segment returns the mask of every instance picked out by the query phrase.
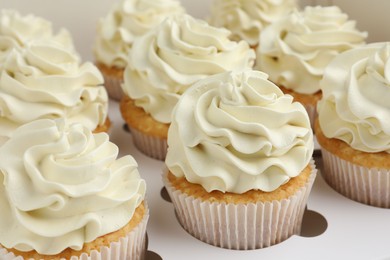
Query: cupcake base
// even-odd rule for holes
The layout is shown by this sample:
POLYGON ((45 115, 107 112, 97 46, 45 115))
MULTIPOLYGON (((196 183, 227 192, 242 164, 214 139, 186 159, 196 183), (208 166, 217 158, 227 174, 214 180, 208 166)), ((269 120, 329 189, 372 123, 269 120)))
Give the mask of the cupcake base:
POLYGON ((124 93, 121 86, 123 82, 123 77, 124 69, 113 67, 109 67, 101 63, 97 62, 96 65, 101 72, 104 78, 104 84, 108 94, 110 98, 115 100, 120 101, 121 99, 124 95, 124 93))
POLYGON ((167 153, 167 141, 168 140, 146 135, 135 128, 133 128, 129 126, 129 129, 132 135, 133 141, 138 150, 140 151, 144 154, 152 158, 164 161, 167 153))
POLYGON ((322 154, 324 162, 324 170, 323 175, 326 182, 335 190, 346 197, 361 203, 373 206, 385 208, 390 208, 390 170, 374 168, 369 168, 353 164, 336 156, 324 149, 322 149, 322 154))
POLYGON ((166 155, 167 151, 167 139, 169 124, 164 124, 159 122, 152 118, 150 114, 146 113, 142 108, 135 105, 133 100, 126 96, 124 96, 120 103, 120 110, 123 118, 127 124, 132 135, 133 141, 138 150, 150 157, 160 160, 165 160, 166 155))
POLYGON ((34 251, 26 252, 21 252, 16 250, 3 248, 0 244, 0 260, 21 260, 25 259, 62 260, 66 259, 73 260, 133 260, 144 259, 146 242, 145 238, 146 232, 146 228, 149 216, 149 211, 145 202, 137 208, 131 221, 126 226, 119 230, 98 238, 95 241, 85 244, 82 250, 78 251, 67 249, 57 255, 41 255, 34 251))
MULTIPOLYGON (((190 195, 173 185, 169 177, 170 173, 168 171, 164 173, 163 180, 173 203, 180 223, 187 232, 196 238, 211 245, 229 249, 242 250, 257 249, 267 247, 281 242, 296 234, 300 233, 303 215, 304 211, 311 188, 314 182, 317 170, 316 170, 313 159, 307 169, 305 183, 294 192, 294 194, 283 199, 279 200, 248 202, 238 200, 238 203, 228 203, 219 201, 218 197, 212 196, 206 200, 202 197, 190 195)), ((224 193, 218 192, 223 197, 224 193)))
POLYGON ((315 129, 318 142, 320 146, 324 163, 324 170, 322 174, 326 182, 335 190, 346 197, 361 203, 373 206, 385 208, 390 208, 390 154, 384 153, 368 153, 355 150, 341 140, 325 137, 321 129, 317 120, 315 125, 315 129))

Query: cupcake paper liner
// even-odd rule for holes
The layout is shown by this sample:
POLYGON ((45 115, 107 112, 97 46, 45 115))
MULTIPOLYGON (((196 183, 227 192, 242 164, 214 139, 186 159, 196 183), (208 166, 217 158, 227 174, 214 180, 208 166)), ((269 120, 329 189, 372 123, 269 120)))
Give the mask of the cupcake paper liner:
MULTIPOLYGON (((145 237, 146 232, 146 228, 149 216, 149 211, 145 203, 146 209, 145 215, 138 226, 124 237, 120 238, 118 242, 111 242, 109 247, 105 246, 100 248, 100 253, 96 250, 91 251, 89 255, 84 253, 79 256, 72 256, 69 260, 133 260, 144 259, 146 242, 145 237)), ((8 252, 5 248, 0 247, 0 260, 24 260, 22 256, 15 256, 12 252, 8 252)), ((61 258, 61 260, 66 260, 65 258, 61 258)))
POLYGON ((335 190, 346 197, 361 203, 373 206, 385 208, 390 208, 390 170, 375 168, 370 168, 354 164, 335 155, 322 148, 322 154, 324 162, 324 170, 322 174, 327 183, 335 190))
POLYGON ((305 108, 308 114, 310 120, 311 128, 314 129, 314 124, 315 120, 317 117, 317 112, 316 105, 307 104, 303 104, 302 102, 302 104, 305 108))
POLYGON ((212 203, 195 198, 175 189, 170 183, 167 177, 168 171, 167 169, 163 176, 163 180, 174 205, 179 222, 186 231, 193 236, 206 243, 223 248, 240 250, 257 249, 267 247, 281 242, 295 234, 300 234, 303 215, 308 198, 310 192, 316 176, 317 171, 313 160, 310 161, 312 171, 306 185, 298 190, 295 194, 286 199, 279 201, 251 203, 245 204, 230 204, 214 202, 212 203))
POLYGON ((123 82, 123 79, 113 75, 109 75, 105 73, 102 73, 102 74, 104 78, 104 84, 107 91, 109 97, 117 101, 120 101, 124 94, 124 93, 121 86, 123 82))
POLYGON ((154 158, 160 160, 165 160, 165 159, 167 152, 167 140, 145 134, 141 132, 136 129, 129 126, 129 128, 133 138, 133 141, 138 150, 140 151, 144 154, 152 158, 154 158))

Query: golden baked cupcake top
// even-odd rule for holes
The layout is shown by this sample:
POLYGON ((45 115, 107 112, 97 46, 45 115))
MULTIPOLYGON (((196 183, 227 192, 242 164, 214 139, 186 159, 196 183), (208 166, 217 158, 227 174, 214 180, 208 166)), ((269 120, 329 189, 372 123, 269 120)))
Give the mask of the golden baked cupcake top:
POLYGON ((183 94, 174 110, 171 124, 168 134, 168 151, 165 164, 176 177, 185 177, 189 182, 199 184, 208 192, 215 190, 224 192, 243 193, 251 190, 272 191, 289 181, 293 177, 299 175, 308 165, 312 157, 313 147, 313 136, 306 110, 299 102, 293 102, 291 95, 284 95, 278 87, 267 79, 267 75, 258 71, 245 70, 241 71, 221 73, 199 81, 190 88, 183 94))

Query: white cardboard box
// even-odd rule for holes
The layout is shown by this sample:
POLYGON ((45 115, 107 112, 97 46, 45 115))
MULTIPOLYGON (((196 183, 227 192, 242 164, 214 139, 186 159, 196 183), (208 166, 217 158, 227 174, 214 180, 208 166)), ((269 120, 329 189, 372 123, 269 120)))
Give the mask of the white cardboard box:
MULTIPOLYGON (((306 236, 295 236, 277 245, 263 249, 247 251, 226 250, 208 245, 190 236, 180 225, 175 216, 172 204, 164 200, 160 193, 163 186, 161 179, 162 162, 148 158, 137 151, 132 143, 130 134, 123 130, 123 121, 119 113, 118 103, 111 101, 109 114, 113 124, 111 140, 120 146, 121 155, 132 154, 138 162, 141 175, 147 182, 147 198, 150 209, 151 217, 148 224, 149 252, 146 260, 162 259, 166 260, 187 259, 336 259, 374 260, 390 259, 389 235, 390 231, 390 209, 382 209, 363 205, 345 198, 330 188, 323 180, 319 173, 314 186, 308 204, 308 211, 303 222, 303 232, 306 236)), ((97 20, 106 13, 114 1, 107 0, 1 0, 0 8, 14 8, 19 10, 22 14, 33 13, 52 21, 56 28, 64 27, 70 30, 74 38, 77 49, 85 60, 93 61, 91 48, 94 40, 97 20)), ((387 27, 390 22, 390 17, 387 12, 390 8, 390 0, 302 0, 302 5, 309 4, 337 4, 354 19, 358 20, 358 28, 369 31, 369 41, 390 41, 390 31, 387 27)), ((211 0, 182 0, 189 13, 200 18, 206 17, 211 0)))

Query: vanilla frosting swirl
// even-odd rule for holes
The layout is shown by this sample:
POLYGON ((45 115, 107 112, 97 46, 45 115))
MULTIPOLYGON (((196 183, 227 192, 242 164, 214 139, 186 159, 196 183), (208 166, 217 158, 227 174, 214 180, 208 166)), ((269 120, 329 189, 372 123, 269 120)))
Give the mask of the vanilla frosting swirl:
POLYGON ((135 104, 142 108, 156 120, 163 123, 170 123, 172 110, 182 93, 191 85, 197 81, 211 75, 234 69, 252 68, 254 62, 255 54, 246 42, 242 41, 238 43, 228 39, 229 31, 210 26, 206 22, 195 19, 187 15, 169 17, 164 23, 155 30, 137 39, 134 43, 129 56, 129 63, 125 70, 123 90, 130 97, 135 100, 135 104))
POLYGON ((324 78, 321 82, 321 87, 323 94, 323 98, 318 104, 319 122, 324 135, 329 138, 336 138, 342 140, 350 145, 354 149, 366 152, 385 152, 390 153, 390 50, 390 43, 377 43, 354 49, 346 52, 336 57, 326 69, 324 74, 324 78))
POLYGON ((313 148, 313 136, 306 110, 299 102, 293 102, 291 95, 284 95, 279 88, 267 79, 267 75, 261 72, 248 70, 243 72, 227 72, 215 75, 200 81, 187 90, 182 96, 174 110, 172 122, 168 134, 168 153, 166 159, 166 165, 173 174, 178 177, 184 176, 190 182, 200 184, 208 191, 218 190, 223 192, 242 193, 251 190, 273 191, 293 177, 297 176, 308 164, 312 156, 313 148))
POLYGON ((127 56, 135 38, 141 36, 157 26, 169 16, 185 12, 179 0, 123 0, 114 6, 106 16, 99 21, 98 26, 97 36, 94 48, 94 52, 96 60, 108 66, 114 66, 120 68, 124 68, 127 63, 127 56))
POLYGON ((92 241, 99 237, 119 229, 129 222, 135 210, 145 198, 145 182, 141 179, 137 169, 137 162, 130 155, 117 159, 118 147, 109 141, 109 136, 105 133, 93 134, 81 124, 65 125, 63 120, 41 119, 24 125, 17 129, 13 135, 0 149, 0 158, 8 158, 0 161, 0 206, 1 210, 0 227, 0 244, 6 247, 24 251, 36 250, 40 254, 52 255, 60 252, 67 248, 78 250, 82 248, 84 243, 92 241))
POLYGON ((15 49, 19 51, 25 46, 25 44, 35 40, 48 40, 52 41, 73 52, 76 56, 76 52, 71 35, 66 29, 60 29, 58 33, 53 34, 52 23, 40 17, 35 16, 31 14, 23 16, 15 10, 9 9, 4 9, 0 11, 0 69, 5 59, 10 52, 15 49))
POLYGON ((272 81, 298 93, 307 94, 317 93, 320 89, 319 83, 322 77, 324 69, 334 57, 345 51, 358 46, 363 45, 367 34, 356 29, 354 21, 348 19, 348 15, 342 12, 338 7, 334 6, 323 7, 319 6, 314 7, 308 6, 301 12, 295 11, 286 17, 267 27, 260 36, 260 46, 257 53, 257 69, 268 73, 272 81))
POLYGON ((265 27, 283 17, 298 7, 296 1, 297 0, 217 0, 213 2, 211 9, 210 24, 217 27, 224 27, 228 29, 232 32, 231 39, 236 40, 245 40, 252 46, 257 46, 259 41, 259 36, 261 32, 265 27))
POLYGON ((8 56, 4 64, 4 68, 0 76, 0 135, 9 137, 18 126, 31 121, 42 118, 65 118, 68 123, 79 122, 83 123, 88 129, 93 130, 98 126, 104 124, 107 116, 108 102, 107 94, 103 86, 103 77, 97 68, 91 63, 80 64, 77 56, 54 42, 46 40, 42 42, 31 42, 25 46, 21 52, 13 50, 8 56))

